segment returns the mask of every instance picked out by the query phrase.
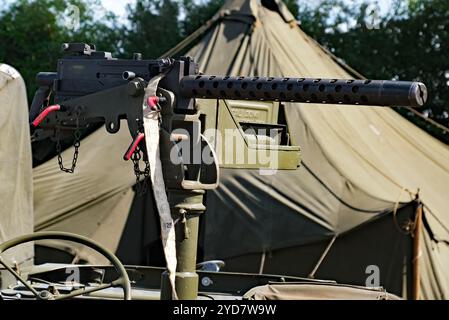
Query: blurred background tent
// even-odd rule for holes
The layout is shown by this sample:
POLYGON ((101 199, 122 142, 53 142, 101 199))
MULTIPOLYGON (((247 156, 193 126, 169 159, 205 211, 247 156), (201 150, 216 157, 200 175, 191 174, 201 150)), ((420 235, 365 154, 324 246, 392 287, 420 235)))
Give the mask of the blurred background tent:
MULTIPOLYGON (((421 299, 445 299, 449 293, 449 276, 445 270, 449 263, 449 214, 445 200, 449 183, 449 148, 406 120, 389 108, 308 105, 285 103, 285 111, 292 141, 301 147, 303 159, 300 169, 293 171, 279 171, 273 176, 260 176, 258 170, 222 168, 219 189, 207 193, 206 204, 207 210, 202 222, 200 256, 204 259, 224 259, 228 271, 275 273, 331 279, 344 283, 365 285, 373 265, 379 268, 380 284, 393 293, 409 298, 412 286, 413 234, 417 191, 424 206, 420 264, 421 299)), ((63 230, 86 235, 113 249, 126 264, 163 265, 158 226, 151 193, 140 197, 133 190, 134 178, 131 164, 123 162, 121 158, 130 141, 126 129, 115 135, 108 135, 103 127, 82 140, 78 167, 73 175, 60 174, 55 158, 33 169, 35 197, 35 230, 63 230)), ((191 48, 188 53, 199 63, 201 71, 208 74, 325 77, 351 78, 350 69, 346 69, 301 30, 282 2, 277 0, 229 0, 211 21, 172 50, 169 55, 191 48)), ((76 248, 71 248, 78 257, 89 260, 94 258, 76 248)), ((64 159, 70 159, 74 150, 70 148, 63 152, 64 159)), ((48 247, 41 246, 38 253, 50 255, 48 247)), ((201 107, 215 107, 199 101, 201 107)))
MULTIPOLYGON (((20 235, 33 233, 33 213, 32 170, 30 136, 28 121, 28 107, 25 84, 20 74, 11 66, 0 63, 0 243, 20 235)), ((2 256, 9 264, 20 266, 31 263, 33 256, 33 246, 29 244, 8 251, 2 256)))

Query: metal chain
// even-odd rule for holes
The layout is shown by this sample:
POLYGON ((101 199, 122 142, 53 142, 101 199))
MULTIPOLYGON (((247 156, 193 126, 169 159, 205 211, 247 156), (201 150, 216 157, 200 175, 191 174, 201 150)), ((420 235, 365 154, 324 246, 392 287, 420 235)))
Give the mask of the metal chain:
MULTIPOLYGON (((131 157, 134 167, 134 173, 136 177, 136 192, 138 195, 142 195, 146 193, 148 188, 148 178, 150 174, 150 165, 148 160, 144 160, 145 167, 143 171, 140 169, 139 162, 142 158, 142 153, 141 155, 142 150, 137 146, 133 153, 131 157), (143 174, 143 178, 142 182, 140 179, 143 174)), ((159 112, 162 110, 158 102, 155 109, 159 112)), ((158 121, 159 119, 159 126, 161 125, 162 121, 159 113, 158 121)))
POLYGON ((137 194, 142 195, 146 193, 147 191, 148 184, 147 183, 150 172, 149 160, 144 160, 145 166, 145 167, 143 171, 140 169, 139 162, 142 158, 142 156, 141 151, 139 147, 137 147, 134 152, 131 158, 132 161, 134 166, 134 173, 136 177, 136 190, 137 194), (142 175, 144 177, 142 181, 140 180, 142 175))
POLYGON ((76 113, 76 128, 74 134, 74 144, 73 142, 74 152, 71 167, 69 168, 64 167, 61 152, 62 152, 62 148, 60 140, 60 130, 58 127, 56 130, 56 138, 57 136, 56 145, 57 157, 60 170, 66 173, 70 173, 73 174, 75 170, 78 158, 81 136, 81 131, 79 125, 80 110, 79 109, 76 113))

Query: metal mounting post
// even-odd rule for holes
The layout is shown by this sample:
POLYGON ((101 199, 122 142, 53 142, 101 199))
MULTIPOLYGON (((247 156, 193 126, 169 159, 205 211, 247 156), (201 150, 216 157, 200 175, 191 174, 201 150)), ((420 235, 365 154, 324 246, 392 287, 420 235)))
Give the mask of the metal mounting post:
MULTIPOLYGON (((204 190, 168 190, 168 198, 170 205, 173 219, 177 221, 175 225, 176 237, 176 255, 177 259, 176 278, 175 282, 176 286, 177 295, 180 300, 196 300, 198 293, 198 275, 196 272, 196 262, 198 242, 199 222, 199 218, 206 208, 203 204, 203 200, 204 190)), ((172 296, 168 273, 164 272, 161 279, 161 300, 169 300, 172 296)))

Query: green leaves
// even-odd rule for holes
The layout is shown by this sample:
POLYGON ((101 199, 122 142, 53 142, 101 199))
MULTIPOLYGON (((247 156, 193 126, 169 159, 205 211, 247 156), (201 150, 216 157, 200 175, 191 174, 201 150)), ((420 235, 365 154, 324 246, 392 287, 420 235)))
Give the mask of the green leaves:
POLYGON ((178 19, 180 8, 177 2, 170 0, 137 0, 134 5, 128 7, 128 19, 129 25, 124 27, 123 38, 123 43, 124 51, 128 56, 135 52, 141 52, 145 58, 156 58, 165 51, 172 47, 181 40, 181 28, 178 19))
POLYGON ((30 103, 36 89, 35 77, 38 72, 55 70, 57 60, 61 54, 60 47, 63 42, 75 42, 101 43, 101 47, 106 50, 115 48, 119 39, 114 30, 114 17, 108 16, 106 21, 93 18, 95 12, 105 11, 97 1, 88 1, 74 0, 69 3, 79 9, 79 25, 75 29, 66 19, 71 12, 66 11, 69 4, 63 0, 41 0, 37 1, 27 0, 17 0, 7 7, 0 14, 0 62, 8 63, 15 67, 23 76, 27 85, 28 95, 30 103))
MULTIPOLYGON (((448 24, 449 18, 449 0, 392 0, 390 7, 381 14, 375 0, 348 1, 344 0, 283 0, 297 17, 305 31, 358 71, 371 78, 422 80, 428 85, 430 98, 425 113, 448 128, 449 124, 449 40, 448 24)), ((9 63, 20 71, 26 82, 30 101, 35 91, 35 76, 38 72, 55 70, 57 60, 60 56, 60 46, 64 41, 96 43, 99 49, 112 52, 117 56, 129 58, 133 52, 142 52, 145 58, 156 58, 201 26, 217 12, 226 0, 137 0, 128 7, 127 23, 119 24, 116 16, 102 7, 100 0, 73 0, 69 2, 62 0, 17 0, 0 10, 0 62, 9 63), (79 10, 79 24, 77 28, 72 27, 71 20, 73 13, 67 5, 76 6, 79 10)), ((449 135, 404 110, 400 111, 403 115, 443 141, 449 144, 449 135)))
MULTIPOLYGON (((372 1, 361 0, 356 2, 323 0, 315 7, 309 5, 309 1, 301 0, 299 18, 305 31, 337 56, 345 60, 349 65, 369 78, 408 80, 417 80, 425 82, 429 91, 429 100, 425 109, 420 111, 449 128, 449 55, 445 54, 449 49, 449 32, 447 27, 449 19, 449 2, 445 0, 412 0, 406 1, 396 0, 392 1, 390 10, 379 16, 377 26, 370 23, 371 19, 366 8, 373 8, 372 1), (348 28, 338 28, 339 25, 346 25, 348 28)), ((449 135, 443 131, 405 110, 397 110, 407 118, 444 142, 449 144, 449 135)))
POLYGON ((24 78, 27 85, 28 97, 30 102, 36 89, 35 80, 36 74, 41 71, 55 71, 57 59, 61 56, 60 45, 64 42, 78 42, 95 43, 100 50, 110 51, 116 56, 127 58, 131 57, 133 52, 141 52, 147 58, 155 58, 171 48, 213 16, 224 2, 224 0, 137 0, 127 8, 128 14, 126 23, 120 25, 116 16, 102 6, 100 0, 73 0, 69 2, 62 0, 17 0, 6 6, 0 7, 0 62, 8 63, 17 68, 24 78), (79 24, 72 20, 74 13, 70 6, 75 7, 78 15, 79 24))
POLYGON ((124 52, 142 52, 144 56, 155 58, 174 46, 187 36, 196 30, 201 26, 215 14, 223 4, 225 0, 137 0, 135 4, 128 7, 128 23, 123 30, 123 41, 124 52))
POLYGON ((225 0, 204 0, 200 1, 194 0, 182 0, 182 10, 185 18, 181 19, 182 33, 184 37, 189 35, 200 27, 207 21, 215 15, 223 4, 224 4, 225 0))

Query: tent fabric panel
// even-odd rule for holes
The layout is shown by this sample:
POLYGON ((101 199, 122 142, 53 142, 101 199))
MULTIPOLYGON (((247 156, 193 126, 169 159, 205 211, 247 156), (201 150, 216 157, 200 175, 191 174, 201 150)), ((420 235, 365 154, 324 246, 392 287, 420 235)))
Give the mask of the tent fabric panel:
MULTIPOLYGON (((33 229, 33 200, 30 134, 28 122, 28 105, 24 80, 16 70, 7 64, 0 64, 0 205, 0 243, 20 235, 31 233, 33 229)), ((4 254, 5 259, 10 262, 16 262, 20 264, 32 258, 33 254, 32 244, 25 244, 4 254)))
MULTIPOLYGON (((407 280, 403 275, 411 276, 412 237, 401 233, 392 222, 391 214, 386 214, 375 217, 376 219, 344 234, 337 237, 315 273, 314 279, 334 280, 339 283, 366 286, 368 276, 372 273, 367 273, 367 267, 371 265, 379 266, 379 285, 389 292, 403 297, 408 295, 407 280)), ((302 277, 308 277, 316 266, 321 256, 330 242, 332 237, 326 239, 297 246, 286 247, 275 250, 266 250, 264 259, 262 259, 263 252, 248 254, 224 259, 227 271, 258 273, 261 269, 265 274, 278 274, 302 277), (260 266, 264 260, 263 268, 260 266)), ((398 221, 401 223, 414 217, 414 204, 409 204, 400 209, 397 214, 398 221)), ((431 298, 441 296, 437 294, 431 298)), ((216 255, 216 259, 221 257, 216 255)))
MULTIPOLYGON (((311 201, 319 205, 323 190, 310 183, 312 179, 295 179, 295 196, 289 198, 282 188, 283 183, 291 188, 292 183, 278 171, 277 191, 263 196, 285 204, 286 199, 292 198, 314 212, 314 216, 334 216, 330 220, 320 219, 328 222, 324 232, 331 230, 335 233, 345 232, 385 211, 392 211, 394 207, 411 201, 418 190, 425 205, 425 212, 431 232, 438 241, 438 247, 447 247, 449 218, 446 202, 442 192, 449 184, 449 148, 409 122, 389 108, 346 106, 333 106, 313 104, 286 104, 287 120, 290 124, 292 140, 301 145, 304 165, 311 175, 327 187, 327 191, 341 200, 339 207, 327 202, 331 210, 317 210, 318 205, 310 205, 311 201), (309 191, 307 195, 297 192, 296 188, 309 191)), ((259 75, 351 78, 349 74, 334 62, 330 56, 296 26, 287 23, 275 12, 258 5, 252 12, 256 20, 249 38, 235 44, 247 55, 228 55, 228 64, 212 61, 222 48, 227 48, 227 43, 199 43, 208 53, 207 67, 201 70, 206 73, 224 74, 228 69, 228 65, 232 66, 230 75, 259 75)), ((244 211, 235 211, 245 202, 241 197, 241 188, 231 186, 226 175, 220 180, 226 191, 220 186, 207 201, 219 209, 226 199, 226 206, 235 208, 228 213, 250 222, 253 217, 244 211)), ((235 241, 235 254, 246 251, 249 255, 260 242, 259 252, 274 238, 271 233, 268 240, 260 241, 255 235, 251 246, 239 246, 235 241)), ((206 256, 217 254, 210 239, 217 233, 211 232, 206 242, 206 256)), ((235 7, 253 8, 254 0, 229 2, 235 7)), ((443 255, 444 249, 432 252, 436 260, 446 259, 443 255)), ((247 172, 240 170, 234 173, 233 182, 240 176, 248 176, 247 172)), ((202 67, 204 57, 195 54, 195 47, 191 52, 202 67)), ((216 28, 230 28, 227 19, 222 21, 216 28)), ((206 230, 216 219, 206 219, 206 230)), ((444 289, 435 291, 435 297, 443 295, 444 289)), ((429 278, 438 276, 429 268, 429 278)), ((270 180, 264 180, 263 184, 275 186, 270 180)), ((447 279, 439 277, 445 284, 449 283, 447 279)), ((261 178, 252 180, 259 183, 261 178)), ((286 220, 280 219, 282 225, 286 220)))

